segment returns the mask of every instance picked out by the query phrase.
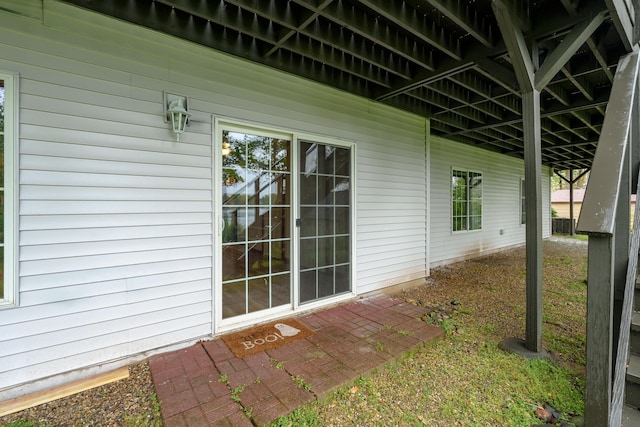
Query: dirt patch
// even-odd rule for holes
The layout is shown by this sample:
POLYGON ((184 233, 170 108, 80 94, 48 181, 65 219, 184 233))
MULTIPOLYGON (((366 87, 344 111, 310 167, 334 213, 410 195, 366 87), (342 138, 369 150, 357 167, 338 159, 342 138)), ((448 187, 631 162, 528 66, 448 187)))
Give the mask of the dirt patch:
MULTIPOLYGON (((404 290, 398 295, 411 303, 429 308, 438 323, 445 323, 449 314, 454 310, 463 310, 472 316, 474 323, 482 325, 493 333, 497 339, 516 337, 525 338, 526 256, 524 246, 514 249, 434 269, 424 286, 404 290)), ((587 251, 587 242, 569 239, 555 239, 544 242, 543 291, 543 329, 557 328, 574 335, 585 335, 586 309, 583 298, 587 275, 586 255, 587 251), (569 281, 574 284, 575 295, 567 295, 566 285, 569 281)), ((558 356, 567 363, 581 362, 580 358, 558 351, 558 356)), ((551 343, 546 342, 543 337, 543 344, 547 349, 551 343)))
POLYGON ((128 378, 18 412, 0 418, 1 425, 24 420, 32 421, 37 425, 62 427, 71 426, 150 426, 159 427, 163 425, 161 418, 149 367, 146 362, 130 366, 130 374, 128 378))

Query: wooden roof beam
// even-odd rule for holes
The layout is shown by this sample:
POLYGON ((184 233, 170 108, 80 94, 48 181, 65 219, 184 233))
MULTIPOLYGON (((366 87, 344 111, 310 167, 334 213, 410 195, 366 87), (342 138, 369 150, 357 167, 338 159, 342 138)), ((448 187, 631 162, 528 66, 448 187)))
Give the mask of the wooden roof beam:
MULTIPOLYGON (((404 57, 388 50, 379 45, 374 43, 368 39, 362 37, 346 28, 333 25, 324 18, 324 20, 316 19, 299 32, 324 44, 346 52, 351 55, 359 58, 375 66, 390 72, 406 80, 410 80, 413 73, 412 67, 417 67, 414 61, 410 61, 404 57)), ((288 45, 284 44, 281 46, 286 49, 288 45)))
POLYGON ((635 23, 637 11, 635 9, 634 2, 627 2, 623 0, 605 0, 605 4, 606 4, 618 33, 627 52, 631 52, 633 50, 633 46, 638 42, 634 33, 634 26, 640 25, 640 23, 636 22, 635 23), (632 10, 627 9, 628 5, 632 10))
MULTIPOLYGON (((505 54, 506 50, 504 44, 500 43, 493 50, 480 45, 461 61, 447 60, 435 70, 418 72, 411 81, 400 83, 390 90, 381 91, 374 98, 380 101, 391 98, 407 91, 413 90, 417 87, 440 80, 449 75, 462 72, 476 67, 487 58, 496 58, 505 54)), ((554 15, 540 25, 531 29, 529 36, 534 40, 548 37, 576 25, 591 16, 601 11, 599 6, 588 5, 579 15, 568 17, 554 15)), ((525 20, 521 7, 514 6, 511 11, 519 16, 512 18, 516 23, 525 20)), ((494 79, 498 78, 497 82, 501 81, 507 83, 509 79, 502 79, 503 73, 496 73, 494 79)), ((504 0, 497 1, 523 5, 521 1, 504 0)), ((494 70, 486 68, 484 64, 480 65, 490 73, 494 70)), ((521 85, 516 85, 513 90, 519 90, 521 85)), ((304 0, 292 0, 299 2, 304 0)), ((487 63, 489 67, 492 65, 487 63)))
POLYGON ((433 71, 435 68, 431 52, 402 36, 387 24, 374 19, 369 15, 352 7, 347 7, 342 3, 333 2, 322 9, 317 8, 317 2, 313 0, 291 0, 296 3, 323 16, 327 19, 346 28, 362 37, 367 39, 412 62, 427 70, 433 71))
POLYGON ((322 0, 313 11, 299 6, 307 12, 302 16, 295 16, 289 6, 282 8, 276 8, 271 2, 265 1, 257 2, 250 0, 225 0, 225 3, 231 4, 261 16, 283 27, 285 31, 277 37, 272 47, 264 53, 265 58, 271 55, 281 48, 293 50, 290 40, 298 33, 303 34, 311 39, 316 40, 324 45, 338 49, 388 72, 399 76, 405 79, 409 79, 409 71, 406 66, 407 59, 398 57, 395 61, 402 60, 406 65, 391 65, 387 52, 367 39, 353 33, 349 32, 352 37, 358 37, 347 44, 342 30, 337 32, 335 28, 327 28, 326 24, 322 26, 317 18, 321 16, 321 11, 331 4, 333 0, 322 0))
MULTIPOLYGON (((591 102, 586 101, 574 104, 570 106, 565 106, 548 109, 541 113, 541 118, 548 118, 552 116, 568 114, 574 111, 582 111, 596 108, 599 106, 606 105, 608 98, 603 96, 591 102)), ((522 123, 522 118, 517 114, 506 115, 503 120, 486 121, 483 125, 475 127, 469 128, 463 131, 453 134, 472 132, 481 129, 494 127, 504 125, 518 125, 522 123)))
POLYGON ((427 21, 427 19, 403 1, 396 0, 392 1, 384 0, 359 0, 359 3, 369 8, 392 23, 408 32, 418 39, 438 49, 457 61, 463 60, 460 51, 460 45, 456 41, 449 39, 436 28, 435 23, 427 21))
POLYGON ((485 46, 489 48, 493 47, 493 36, 489 27, 489 31, 479 27, 483 24, 477 22, 478 20, 477 16, 471 17, 468 6, 464 12, 460 2, 455 2, 451 0, 427 0, 427 3, 436 9, 469 34, 485 46))
POLYGON ((477 67, 474 68, 485 77, 493 81, 514 95, 520 96, 517 79, 514 73, 510 70, 488 58, 480 58, 476 60, 477 67))
POLYGON ((540 91, 545 88, 551 80, 565 65, 569 60, 586 41, 607 17, 607 13, 603 11, 573 28, 570 32, 547 57, 535 74, 535 88, 540 91))
MULTIPOLYGON (((201 2, 197 4, 183 0, 157 0, 160 2, 178 8, 194 15, 208 20, 263 41, 271 45, 277 44, 278 40, 272 32, 264 31, 260 24, 255 23, 256 12, 250 10, 248 11, 238 6, 224 6, 223 2, 201 2), (235 13, 228 11, 229 7, 237 8, 235 13), (229 19, 229 15, 233 15, 235 19, 229 19)), ((345 56, 335 49, 325 47, 322 43, 296 34, 296 36, 290 39, 287 44, 287 50, 304 57, 321 62, 326 65, 383 87, 390 87, 390 82, 387 71, 380 72, 357 58, 345 56)), ((261 20, 266 23, 268 19, 261 16, 261 20)))
POLYGON ((588 140, 588 132, 584 129, 579 129, 572 125, 570 119, 563 115, 559 115, 555 116, 551 116, 548 118, 558 125, 579 138, 583 140, 588 140))
POLYGON ((571 114, 579 120, 588 128, 599 136, 601 132, 600 128, 592 123, 592 116, 588 112, 584 111, 572 111, 571 114))
POLYGON ((524 36, 522 28, 513 12, 513 10, 505 4, 504 0, 493 0, 492 5, 499 26, 512 64, 522 92, 532 92, 535 88, 535 69, 527 43, 524 36))
POLYGON ((593 88, 590 82, 583 76, 573 76, 567 67, 563 67, 562 72, 578 91, 582 93, 588 100, 593 101, 594 97, 593 88))
MULTIPOLYGON (((597 44, 593 36, 592 36, 587 39, 586 43, 592 52, 596 60, 600 65, 603 71, 611 83, 613 81, 613 74, 609 68, 606 58, 607 57, 606 50, 602 46, 597 44)), ((579 0, 561 0, 561 2, 569 14, 573 16, 577 15, 577 11, 579 0)))
POLYGON ((610 82, 613 82, 613 74, 610 69, 606 60, 606 51, 602 45, 602 44, 597 45, 593 38, 593 36, 587 40, 587 44, 594 56, 596 60, 600 65, 604 74, 605 74, 610 82))

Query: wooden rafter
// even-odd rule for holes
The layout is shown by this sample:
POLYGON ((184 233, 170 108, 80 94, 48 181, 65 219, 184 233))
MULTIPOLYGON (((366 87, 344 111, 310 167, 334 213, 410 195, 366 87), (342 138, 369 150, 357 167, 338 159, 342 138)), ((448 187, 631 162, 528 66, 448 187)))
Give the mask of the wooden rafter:
POLYGON ((522 157, 517 150, 522 135, 522 91, 531 86, 530 82, 521 83, 523 71, 537 71, 536 87, 546 86, 541 98, 542 119, 543 162, 552 167, 591 163, 592 149, 571 152, 550 147, 572 142, 597 140, 599 134, 618 57, 629 49, 619 39, 619 27, 626 28, 625 19, 634 24, 635 17, 625 9, 631 0, 571 0, 532 2, 513 0, 495 0, 501 11, 496 14, 488 1, 442 0, 263 0, 220 0, 206 1, 184 0, 61 0, 305 78, 430 118, 432 133, 460 142, 522 157), (512 61, 508 44, 518 45, 523 58, 533 58, 539 51, 542 63, 539 71, 535 61, 519 63, 512 61), (506 18, 519 33, 505 38, 500 30, 506 18), (599 26, 603 13, 608 17, 599 26), (537 43, 538 52, 531 47, 537 43))

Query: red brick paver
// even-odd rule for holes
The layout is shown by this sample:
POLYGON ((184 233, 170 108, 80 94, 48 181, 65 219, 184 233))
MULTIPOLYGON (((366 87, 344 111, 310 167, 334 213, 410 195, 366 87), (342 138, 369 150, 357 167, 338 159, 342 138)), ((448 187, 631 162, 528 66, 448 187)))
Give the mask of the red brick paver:
POLYGON ((388 361, 441 335, 443 331, 418 319, 426 310, 388 296, 376 295, 302 316, 298 319, 315 332, 315 335, 239 359, 221 339, 203 342, 185 349, 154 356, 149 362, 164 421, 166 426, 263 426, 312 400, 317 399, 388 361))

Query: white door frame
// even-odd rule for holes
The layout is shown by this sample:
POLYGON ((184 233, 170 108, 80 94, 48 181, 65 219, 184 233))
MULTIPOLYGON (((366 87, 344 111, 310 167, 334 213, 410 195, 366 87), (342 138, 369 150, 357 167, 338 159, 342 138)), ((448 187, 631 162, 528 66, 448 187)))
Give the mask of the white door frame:
POLYGON ((213 145, 212 150, 213 163, 212 178, 213 244, 212 277, 212 330, 214 335, 282 317, 351 299, 356 295, 356 232, 355 182, 356 172, 356 147, 355 142, 311 134, 305 134, 271 126, 218 116, 212 116, 213 145), (290 172, 291 178, 290 212, 291 216, 290 226, 291 294, 291 304, 247 314, 228 319, 222 319, 222 239, 223 221, 221 200, 222 196, 222 143, 221 138, 223 129, 228 129, 289 138, 291 142, 290 172), (295 226, 295 219, 299 218, 300 212, 298 193, 298 158, 299 140, 303 140, 350 148, 351 187, 350 191, 351 215, 350 243, 351 247, 351 292, 299 305, 299 228, 295 226))

